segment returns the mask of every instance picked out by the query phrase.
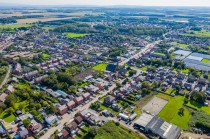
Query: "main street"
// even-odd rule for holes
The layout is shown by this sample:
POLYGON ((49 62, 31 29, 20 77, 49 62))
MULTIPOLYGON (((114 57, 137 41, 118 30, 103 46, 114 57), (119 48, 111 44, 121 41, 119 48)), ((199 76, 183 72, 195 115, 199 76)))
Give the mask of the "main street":
POLYGON ((147 45, 137 53, 129 58, 128 58, 125 60, 119 63, 120 66, 124 65, 126 63, 130 60, 134 58, 138 58, 141 54, 146 52, 150 50, 156 46, 154 45, 158 45, 156 44, 160 43, 160 39, 159 41, 156 41, 147 45))
MULTIPOLYGON (((68 114, 67 118, 62 118, 64 119, 60 120, 60 124, 57 126, 50 128, 44 135, 39 138, 42 139, 47 139, 57 130, 62 129, 65 123, 71 121, 74 117, 75 114, 81 111, 89 108, 91 104, 92 103, 97 102, 99 98, 104 96, 109 92, 113 91, 113 90, 116 86, 116 84, 114 84, 110 87, 109 87, 108 91, 105 91, 101 92, 101 95, 97 96, 92 100, 88 103, 82 106, 83 107, 78 106, 76 111, 75 111, 70 114, 68 114)), ((149 44, 142 49, 141 50, 141 51, 129 58, 121 62, 119 65, 123 65, 129 61, 130 59, 137 58, 143 53, 144 53, 149 50, 151 50, 154 46, 160 42, 161 41, 156 41, 156 42, 149 44)), ((121 84, 123 80, 120 80, 121 84)))

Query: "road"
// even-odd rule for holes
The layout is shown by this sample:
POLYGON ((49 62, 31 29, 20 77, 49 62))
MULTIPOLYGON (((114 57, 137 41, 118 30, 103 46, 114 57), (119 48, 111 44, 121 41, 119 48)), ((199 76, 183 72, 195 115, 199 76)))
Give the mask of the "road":
POLYGON ((95 98, 85 105, 81 107, 78 106, 78 109, 70 114, 68 114, 68 117, 61 120, 60 119, 60 124, 58 126, 50 128, 44 135, 39 138, 42 139, 48 139, 52 133, 53 134, 56 130, 61 129, 62 129, 64 124, 67 122, 71 121, 71 119, 73 119, 75 114, 79 112, 89 108, 92 102, 93 103, 97 101, 98 101, 99 97, 105 96, 108 92, 112 91, 116 86, 116 84, 114 84, 110 87, 108 87, 110 88, 106 91, 101 92, 101 95, 95 97, 95 98))
POLYGON ((5 77, 0 86, 0 90, 3 86, 4 85, 7 83, 9 76, 10 75, 12 66, 10 65, 9 64, 9 68, 7 73, 5 77))
MULTIPOLYGON (((58 126, 50 128, 44 135, 39 138, 42 139, 48 139, 52 133, 53 134, 56 130, 61 129, 62 129, 64 124, 67 122, 71 121, 74 117, 75 114, 81 111, 89 108, 92 102, 93 103, 97 101, 98 101, 99 97, 102 97, 106 95, 107 93, 112 91, 116 86, 116 84, 114 84, 110 87, 109 87, 108 91, 103 91, 100 95, 96 97, 88 103, 81 107, 78 107, 76 111, 75 111, 70 114, 68 114, 67 118, 65 118, 61 120, 60 119, 60 124, 58 126)), ((149 44, 142 49, 141 50, 141 51, 129 58, 125 60, 120 63, 119 64, 119 65, 123 65, 129 61, 131 59, 140 57, 139 56, 139 55, 149 50, 154 47, 154 46, 160 42, 161 41, 156 41, 156 42, 149 44)), ((123 80, 119 81, 122 83, 123 80)), ((132 130, 134 130, 133 127, 132 130)), ((129 128, 131 128, 130 126, 129 128)))
POLYGON ((155 41, 157 42, 151 43, 147 45, 142 49, 141 50, 141 51, 137 53, 129 58, 128 58, 125 60, 119 63, 120 66, 122 66, 130 60, 134 58, 138 58, 140 54, 144 53, 149 50, 153 48, 156 44, 160 43, 160 41, 155 41))

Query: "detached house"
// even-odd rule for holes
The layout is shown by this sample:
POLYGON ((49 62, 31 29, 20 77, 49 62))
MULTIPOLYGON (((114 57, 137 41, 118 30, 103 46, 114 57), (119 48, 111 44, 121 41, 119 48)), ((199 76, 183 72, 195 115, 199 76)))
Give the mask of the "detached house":
POLYGON ((115 97, 114 97, 110 95, 108 95, 104 100, 104 104, 110 105, 115 101, 115 97))
POLYGON ((61 115, 65 114, 68 110, 68 106, 66 105, 62 105, 57 108, 59 114, 61 115))

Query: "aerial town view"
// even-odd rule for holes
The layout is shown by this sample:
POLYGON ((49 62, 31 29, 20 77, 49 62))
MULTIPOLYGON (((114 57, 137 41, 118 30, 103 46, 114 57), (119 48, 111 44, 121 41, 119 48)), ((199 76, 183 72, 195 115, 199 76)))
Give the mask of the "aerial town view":
MULTIPOLYGON (((6 1, 0 1, 0 138, 5 139, 210 139, 210 7, 210 1, 204 0, 200 3, 196 0, 188 0, 180 7, 180 0, 161 0, 162 4, 154 1, 154 5, 142 1, 130 0, 127 6, 126 0, 116 0, 114 4, 103 6, 93 6, 95 0, 88 0, 84 3, 78 0, 78 5, 67 0, 46 0, 41 7, 41 0, 33 1, 30 6, 29 0, 23 0, 18 3, 14 0, 8 0, 8 3, 1 3, 6 1), (50 1, 53 5, 48 5, 50 1)), ((107 0, 110 2, 115 0, 107 0)))

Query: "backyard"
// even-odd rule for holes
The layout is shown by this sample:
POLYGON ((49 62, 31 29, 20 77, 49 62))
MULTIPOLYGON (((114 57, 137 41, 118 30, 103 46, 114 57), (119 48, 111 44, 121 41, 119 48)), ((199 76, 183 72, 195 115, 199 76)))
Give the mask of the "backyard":
POLYGON ((205 58, 201 61, 204 63, 210 63, 210 60, 205 58))
POLYGON ((99 64, 93 67, 94 70, 102 71, 106 70, 106 68, 108 64, 104 63, 100 63, 102 64, 99 64))

